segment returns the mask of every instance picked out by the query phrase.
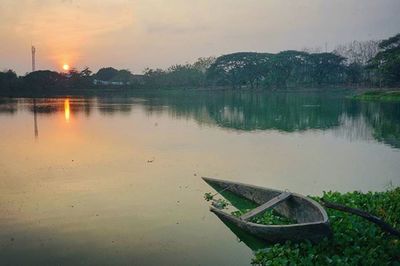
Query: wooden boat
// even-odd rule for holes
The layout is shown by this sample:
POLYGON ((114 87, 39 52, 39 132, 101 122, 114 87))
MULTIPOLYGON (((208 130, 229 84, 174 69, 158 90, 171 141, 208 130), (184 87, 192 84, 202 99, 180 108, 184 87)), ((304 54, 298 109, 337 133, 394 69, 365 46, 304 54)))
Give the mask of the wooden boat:
MULTIPOLYGON (((204 181, 218 191, 228 192, 255 203, 258 207, 238 217, 211 206, 210 210, 218 216, 221 220, 230 222, 245 231, 269 242, 283 242, 287 240, 295 241, 299 241, 307 239, 314 242, 320 241, 325 237, 329 237, 331 233, 328 217, 324 208, 315 201, 307 197, 294 193, 265 188, 233 182, 204 177, 202 177, 204 181), (270 208, 274 209, 279 214, 296 222, 295 224, 281 225, 264 225, 251 222, 251 218, 264 212, 270 208)), ((229 198, 222 194, 225 198, 229 198)))

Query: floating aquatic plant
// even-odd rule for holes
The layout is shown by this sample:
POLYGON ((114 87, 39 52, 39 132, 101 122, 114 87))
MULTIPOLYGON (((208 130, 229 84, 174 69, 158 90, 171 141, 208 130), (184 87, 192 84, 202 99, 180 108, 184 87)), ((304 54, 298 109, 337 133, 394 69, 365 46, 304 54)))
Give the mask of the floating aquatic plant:
MULTIPOLYGON (((306 241, 299 243, 293 243, 289 241, 282 244, 276 244, 267 250, 256 252, 255 257, 252 262, 254 265, 400 265, 400 239, 387 234, 374 224, 367 221, 360 217, 336 210, 327 209, 333 233, 333 237, 316 244, 306 241)), ((380 217, 398 230, 400 226, 400 187, 393 190, 385 192, 365 193, 355 192, 342 194, 337 192, 328 192, 323 194, 322 198, 327 201, 339 203, 350 207, 362 209, 380 217)), ((318 200, 321 198, 313 197, 314 199, 318 200)))

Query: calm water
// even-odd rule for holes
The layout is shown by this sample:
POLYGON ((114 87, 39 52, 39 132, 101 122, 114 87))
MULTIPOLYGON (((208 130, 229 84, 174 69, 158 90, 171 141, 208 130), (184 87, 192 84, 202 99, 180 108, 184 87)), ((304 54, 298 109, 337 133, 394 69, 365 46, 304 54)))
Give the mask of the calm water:
POLYGON ((273 94, 208 92, 195 93, 177 93, 157 97, 153 95, 126 95, 103 98, 0 99, 0 264, 75 265, 79 264, 182 265, 248 265, 251 260, 255 244, 248 236, 239 234, 241 240, 233 232, 208 210, 208 203, 203 200, 203 194, 213 190, 201 180, 200 176, 209 176, 309 194, 320 194, 325 190, 353 191, 377 191, 400 185, 400 105, 392 103, 359 103, 339 95, 286 93, 273 94))

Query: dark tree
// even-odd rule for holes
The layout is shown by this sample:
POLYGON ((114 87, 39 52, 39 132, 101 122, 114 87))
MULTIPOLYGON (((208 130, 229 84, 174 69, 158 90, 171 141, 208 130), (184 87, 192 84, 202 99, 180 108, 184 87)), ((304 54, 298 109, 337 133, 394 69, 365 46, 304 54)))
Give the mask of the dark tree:
POLYGON ((1 72, 0 73, 0 90, 15 90, 18 84, 18 78, 15 72, 11 70, 7 70, 9 71, 1 72))
POLYGON ((345 58, 339 56, 332 53, 320 53, 316 54, 311 54, 312 68, 313 66, 312 75, 313 79, 317 85, 328 84, 336 84, 344 82, 345 75, 345 67, 344 62, 345 58))
POLYGON ((111 67, 106 67, 108 68, 102 68, 95 74, 95 78, 99 80, 108 81, 110 80, 118 74, 120 72, 116 69, 111 67))
POLYGON ((379 45, 380 50, 378 53, 371 61, 369 68, 373 69, 379 73, 381 80, 384 85, 395 86, 400 85, 400 34, 398 34, 390 38, 382 41, 379 45))
POLYGON ((57 72, 46 70, 43 71, 38 71, 32 72, 26 75, 23 79, 25 88, 38 89, 53 89, 65 87, 66 77, 57 72))
POLYGON ((268 61, 269 54, 248 52, 243 52, 239 53, 236 53, 225 55, 218 57, 215 61, 209 68, 207 72, 208 79, 214 80, 214 83, 218 85, 230 84, 234 88, 238 88, 244 85, 248 85, 252 88, 258 85, 260 79, 261 79, 266 66, 266 61, 268 61))

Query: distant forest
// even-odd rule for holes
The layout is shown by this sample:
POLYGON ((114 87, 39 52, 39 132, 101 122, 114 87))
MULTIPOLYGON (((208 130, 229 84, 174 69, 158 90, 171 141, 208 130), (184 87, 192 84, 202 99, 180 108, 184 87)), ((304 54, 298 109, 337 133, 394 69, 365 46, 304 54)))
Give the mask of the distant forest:
POLYGON ((165 70, 161 69, 145 69, 143 74, 138 75, 133 74, 128 70, 119 70, 109 67, 100 69, 97 73, 93 73, 88 67, 81 71, 73 69, 66 73, 62 73, 46 70, 37 71, 29 73, 24 76, 19 76, 12 70, 0 72, 0 95, 20 95, 32 93, 44 93, 62 91, 75 91, 89 89, 157 89, 180 88, 200 88, 267 89, 275 90, 293 88, 320 88, 328 86, 369 87, 400 87, 400 34, 397 35, 383 41, 357 41, 336 47, 333 52, 321 52, 321 49, 306 49, 302 51, 283 51, 275 54, 269 53, 241 52, 224 55, 217 57, 200 58, 193 64, 174 65, 165 70))

